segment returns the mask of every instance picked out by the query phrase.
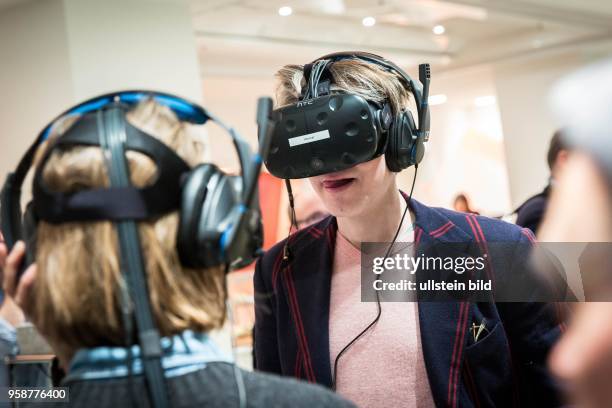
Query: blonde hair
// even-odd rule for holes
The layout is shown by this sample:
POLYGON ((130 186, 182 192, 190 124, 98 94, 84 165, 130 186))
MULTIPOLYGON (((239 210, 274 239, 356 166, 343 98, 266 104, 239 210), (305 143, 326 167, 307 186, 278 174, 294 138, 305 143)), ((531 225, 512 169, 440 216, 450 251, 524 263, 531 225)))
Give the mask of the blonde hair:
MULTIPOLYGON (((107 221, 55 224, 40 222, 37 229, 37 247, 36 254, 38 274, 34 292, 35 298, 33 320, 41 332, 52 344, 67 350, 104 345, 124 345, 126 341, 121 312, 120 292, 125 286, 115 224, 107 221)), ((219 269, 207 270, 185 268, 180 264, 176 248, 178 212, 173 212, 156 219, 138 223, 154 319, 163 336, 176 334, 186 329, 207 331, 221 325, 225 319, 225 306, 226 294, 224 273, 219 269)), ((69 192, 85 189, 108 186, 107 170, 101 149, 97 147, 74 147, 66 150, 53 152, 43 170, 43 178, 48 187, 54 191, 69 192)), ((141 103, 128 113, 127 118, 130 123, 162 141, 192 166, 202 161, 203 145, 189 134, 171 110, 150 100, 141 103)), ((156 164, 144 154, 129 150, 126 155, 133 184, 140 187, 151 183, 156 175, 156 164)), ((54 137, 61 135, 66 128, 54 131, 54 137)), ((44 150, 44 146, 37 151, 39 159, 44 150)))
MULTIPOLYGON (((396 74, 385 70, 376 64, 357 59, 347 59, 334 62, 328 66, 333 78, 330 88, 332 92, 344 91, 360 95, 369 101, 380 103, 388 101, 393 113, 396 114, 407 107, 409 102, 409 92, 404 86, 396 74)), ((300 65, 286 65, 277 72, 276 105, 278 107, 294 103, 298 101, 301 89, 305 82, 303 71, 304 67, 300 65)))

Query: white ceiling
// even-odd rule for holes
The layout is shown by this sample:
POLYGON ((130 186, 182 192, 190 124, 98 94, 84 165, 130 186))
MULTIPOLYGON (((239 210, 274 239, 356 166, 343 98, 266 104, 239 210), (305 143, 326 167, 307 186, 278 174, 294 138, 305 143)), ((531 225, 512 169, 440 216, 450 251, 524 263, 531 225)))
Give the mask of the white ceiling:
POLYGON ((606 0, 313 0, 309 1, 285 0, 191 0, 194 28, 198 39, 203 76, 236 76, 271 77, 279 67, 288 63, 305 63, 325 53, 343 50, 364 50, 378 53, 406 68, 425 61, 430 62, 437 71, 448 71, 575 47, 596 46, 601 43, 612 44, 612 1, 606 0), (292 16, 282 17, 277 14, 280 6, 290 6, 293 10, 292 16), (374 16, 377 22, 373 27, 364 27, 361 20, 367 16, 374 16), (431 28, 438 24, 444 25, 447 31, 442 35, 434 35, 431 28))

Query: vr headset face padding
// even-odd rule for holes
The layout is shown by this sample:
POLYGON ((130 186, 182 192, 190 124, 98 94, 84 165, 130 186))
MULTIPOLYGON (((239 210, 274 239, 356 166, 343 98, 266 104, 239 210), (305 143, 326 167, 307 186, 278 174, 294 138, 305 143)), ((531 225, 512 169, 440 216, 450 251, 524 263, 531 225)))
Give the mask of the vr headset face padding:
POLYGON ((398 115, 396 115, 388 133, 388 140, 385 155, 386 164, 389 169, 394 172, 399 172, 415 164, 421 163, 424 153, 424 149, 421 142, 417 137, 417 132, 413 117, 409 110, 404 110, 398 115))
POLYGON ((211 164, 203 164, 198 166, 186 175, 182 188, 181 207, 177 240, 177 248, 181 262, 184 266, 194 268, 206 268, 220 265, 224 263, 223 256, 225 252, 221 238, 226 229, 232 229, 231 223, 239 219, 236 215, 240 201, 235 192, 232 177, 227 175, 211 164))

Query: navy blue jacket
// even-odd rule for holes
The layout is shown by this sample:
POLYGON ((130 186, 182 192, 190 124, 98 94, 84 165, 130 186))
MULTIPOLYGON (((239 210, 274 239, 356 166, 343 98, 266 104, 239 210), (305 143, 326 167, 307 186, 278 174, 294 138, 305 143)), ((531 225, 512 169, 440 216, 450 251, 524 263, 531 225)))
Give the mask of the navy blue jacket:
POLYGON ((543 191, 529 198, 519 207, 516 210, 517 215, 516 224, 522 227, 528 228, 535 234, 537 234, 540 225, 545 214, 550 194, 551 187, 549 184, 543 191))
MULTIPOLYGON (((549 351, 563 330, 556 305, 539 303, 473 303, 457 302, 420 302, 418 311, 423 355, 434 401, 438 407, 475 407, 528 406, 547 407, 560 405, 557 387, 545 367, 549 351), (475 342, 469 332, 472 323, 480 324, 485 317, 491 330, 475 342)), ((329 314, 331 279, 337 225, 334 217, 328 217, 320 222, 297 232, 290 237, 291 259, 287 262, 283 260, 284 240, 271 248, 257 263, 254 277, 256 318, 254 342, 257 369, 299 378, 331 387, 332 379, 329 345, 329 314)), ((415 239, 416 246, 448 242, 474 242, 486 248, 487 242, 498 241, 534 242, 530 231, 499 220, 437 208, 431 208, 411 199, 410 206, 416 216, 415 239)))

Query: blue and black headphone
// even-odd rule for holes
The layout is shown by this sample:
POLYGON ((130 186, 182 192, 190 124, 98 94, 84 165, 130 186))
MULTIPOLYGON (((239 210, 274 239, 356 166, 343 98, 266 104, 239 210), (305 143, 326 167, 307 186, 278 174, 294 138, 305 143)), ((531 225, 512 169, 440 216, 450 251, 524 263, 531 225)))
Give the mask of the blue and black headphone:
POLYGON ((269 138, 271 99, 261 97, 258 107, 259 133, 264 135, 258 154, 252 154, 248 145, 238 133, 198 105, 173 95, 149 91, 126 91, 106 94, 83 102, 62 113, 43 129, 20 161, 15 171, 8 175, 0 196, 2 231, 9 251, 18 240, 26 240, 27 256, 20 273, 34 260, 37 223, 41 220, 51 223, 65 223, 81 221, 113 221, 117 227, 123 270, 134 306, 134 315, 138 331, 138 340, 142 349, 144 370, 151 399, 158 407, 168 402, 161 362, 160 334, 153 321, 137 222, 153 219, 178 209, 180 216, 177 240, 177 249, 182 265, 192 268, 207 268, 219 266, 240 267, 252 262, 262 249, 263 231, 258 203, 257 182, 269 138), (171 109, 179 120, 194 124, 204 124, 210 120, 218 124, 232 137, 242 170, 239 180, 223 172, 213 164, 201 164, 192 168, 169 147, 126 121, 126 113, 138 103, 150 99, 171 109), (52 191, 43 182, 43 169, 52 153, 75 145, 98 146, 105 152, 110 183, 109 187, 65 193, 52 191), (21 188, 39 146, 47 140, 53 125, 69 116, 78 116, 76 122, 47 148, 34 175, 32 192, 33 198, 22 217, 21 204, 21 188), (127 150, 139 151, 152 159, 157 167, 157 176, 152 185, 136 189, 130 181, 126 155, 127 150))
MULTIPOLYGON (((198 105, 173 95, 147 91, 127 91, 107 94, 86 101, 64 112, 45 127, 20 161, 15 171, 9 174, 2 190, 1 201, 2 229, 7 246, 11 249, 16 241, 23 239, 29 244, 35 244, 35 228, 39 220, 55 223, 105 220, 117 222, 149 220, 178 209, 180 217, 177 241, 177 249, 183 266, 204 268, 230 264, 242 266, 251 262, 262 241, 261 224, 256 196, 256 183, 261 164, 261 156, 252 154, 249 145, 238 133, 198 105), (130 108, 147 97, 171 109, 181 121, 196 124, 205 124, 210 119, 230 134, 238 154, 242 173, 239 182, 208 162, 191 168, 176 153, 160 141, 128 123, 124 116, 130 108), (98 146, 110 152, 109 171, 111 175, 111 187, 66 193, 51 192, 42 180, 42 172, 47 161, 54 151, 74 145, 98 146), (33 179, 33 200, 27 207, 22 221, 20 201, 22 184, 30 167, 37 149, 48 138, 52 128, 57 122, 69 116, 80 116, 75 124, 47 148, 33 179), (138 151, 150 157, 158 167, 158 176, 152 185, 140 189, 131 185, 125 166, 125 153, 128 149, 138 151)), ((29 250, 29 263, 33 262, 33 251, 29 250)))

